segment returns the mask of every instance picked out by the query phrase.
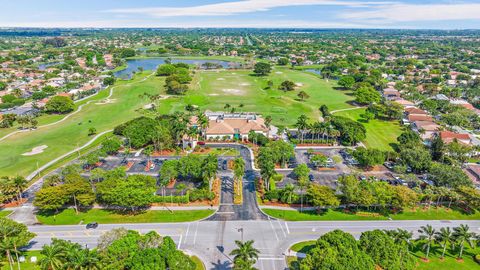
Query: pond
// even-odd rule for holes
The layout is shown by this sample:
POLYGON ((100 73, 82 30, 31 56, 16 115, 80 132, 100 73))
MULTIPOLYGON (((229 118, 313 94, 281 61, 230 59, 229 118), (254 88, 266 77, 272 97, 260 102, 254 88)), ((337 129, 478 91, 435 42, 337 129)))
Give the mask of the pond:
POLYGON ((305 69, 306 72, 309 72, 314 73, 318 75, 321 75, 321 70, 319 69, 305 69))
MULTIPOLYGON (((165 63, 165 58, 147 58, 145 59, 135 59, 127 60, 127 66, 125 69, 115 72, 114 75, 119 78, 128 79, 132 78, 133 72, 137 72, 139 68, 143 68, 143 70, 154 70, 160 65, 165 63)), ((217 68, 227 68, 225 69, 240 68, 242 63, 237 62, 233 62, 217 60, 205 60, 183 59, 171 59, 171 63, 185 63, 191 65, 195 65, 202 69, 217 68)))

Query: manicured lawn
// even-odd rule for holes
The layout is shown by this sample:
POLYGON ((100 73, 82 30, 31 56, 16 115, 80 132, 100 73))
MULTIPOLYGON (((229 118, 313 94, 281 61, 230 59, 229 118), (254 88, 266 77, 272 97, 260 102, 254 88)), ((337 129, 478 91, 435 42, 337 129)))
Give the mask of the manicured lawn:
POLYGON ((5 175, 27 175, 40 166, 55 158, 84 144, 92 138, 88 134, 88 129, 92 127, 96 128, 97 133, 113 128, 119 124, 140 115, 136 110, 149 102, 145 99, 138 97, 145 92, 152 93, 159 93, 163 88, 163 78, 155 77, 151 77, 147 80, 143 82, 139 82, 147 73, 139 76, 132 81, 119 81, 111 99, 112 103, 100 104, 93 102, 84 106, 81 112, 72 116, 65 121, 59 124, 29 132, 17 134, 8 138, 0 143, 0 149, 2 149, 2 155, 0 155, 0 171, 5 175), (24 156, 21 154, 31 151, 32 148, 43 145, 49 146, 42 153, 30 156, 24 156))
POLYGON ((446 253, 445 258, 443 261, 440 259, 442 248, 437 245, 432 246, 431 254, 429 256, 429 260, 430 261, 426 262, 422 259, 425 255, 421 248, 421 243, 415 243, 418 244, 414 247, 413 254, 419 258, 418 263, 417 270, 452 270, 450 269, 459 270, 465 270, 480 269, 480 264, 474 261, 473 257, 477 254, 480 254, 480 248, 473 249, 468 246, 464 249, 463 262, 456 259, 458 255, 458 250, 452 251, 449 246, 446 253))
POLYGON ((76 214, 73 209, 67 209, 56 215, 50 214, 37 214, 37 218, 40 223, 47 225, 73 225, 80 224, 81 220, 85 224, 92 222, 97 222, 101 224, 118 223, 139 223, 162 222, 182 222, 193 221, 205 218, 212 214, 214 210, 195 210, 173 211, 173 212, 161 210, 151 210, 138 214, 121 214, 110 211, 99 209, 94 209, 76 214))
POLYGON ((348 220, 386 220, 389 216, 394 220, 476 220, 480 219, 480 212, 476 212, 472 214, 463 213, 459 211, 443 208, 437 208, 432 207, 431 209, 407 209, 402 212, 395 214, 385 215, 373 212, 369 212, 347 213, 335 210, 329 210, 322 214, 317 214, 316 211, 305 211, 301 212, 294 210, 282 210, 266 208, 261 210, 271 216, 289 221, 313 221, 317 220, 321 221, 348 220))
POLYGON ((196 266, 195 270, 205 270, 205 267, 203 262, 196 256, 191 256, 190 258, 193 260, 196 265, 196 266))
POLYGON ((1 210, 0 213, 0 217, 5 217, 9 215, 9 214, 13 212, 9 210, 1 210))
MULTIPOLYGON (((429 260, 427 263, 422 259, 425 255, 421 248, 421 242, 416 242, 413 247, 413 255, 418 258, 417 270, 449 270, 453 269, 458 270, 480 269, 480 264, 476 263, 473 258, 475 254, 480 254, 480 248, 477 247, 473 249, 467 246, 464 251, 463 261, 458 261, 456 258, 458 254, 458 250, 452 251, 449 247, 447 250, 444 261, 440 259, 442 249, 437 245, 432 245, 430 253, 429 260)), ((314 247, 316 241, 311 241, 299 242, 292 246, 290 249, 297 252, 305 253, 314 247)), ((286 260, 291 269, 297 269, 298 261, 297 257, 287 257, 286 260)))
POLYGON ((310 241, 305 241, 294 244, 290 249, 296 252, 305 253, 309 252, 315 245, 316 241, 314 240, 310 241))
POLYGON ((276 68, 267 76, 263 77, 253 76, 251 71, 207 71, 197 72, 191 84, 191 89, 185 96, 163 100, 159 109, 161 113, 171 113, 177 110, 183 110, 186 104, 196 105, 203 109, 208 109, 214 111, 223 111, 226 104, 235 107, 237 111, 255 112, 272 116, 274 125, 291 126, 301 114, 305 114, 315 120, 320 116, 318 108, 322 104, 326 104, 331 110, 348 108, 352 107, 346 102, 352 99, 344 91, 334 90, 335 82, 328 82, 310 73, 301 71, 291 70, 287 68, 276 68), (286 93, 277 89, 283 80, 290 80, 300 85, 297 90, 286 93), (297 95, 300 90, 305 91, 311 97, 304 101, 299 101, 297 95), (268 80, 273 80, 274 85, 272 89, 266 89, 268 80))
MULTIPOLYGON (((33 256, 37 256, 37 261, 44 255, 41 255, 39 250, 31 250, 33 251, 28 251, 24 253, 24 254, 26 261, 22 263, 20 263, 20 266, 22 270, 39 270, 40 268, 36 263, 32 263, 30 262, 30 258, 33 256)), ((0 267, 1 270, 9 270, 10 268, 9 264, 4 261, 5 265, 1 266, 0 267)), ((17 269, 17 264, 15 264, 13 268, 16 269, 17 269)))
MULTIPOLYGON (((278 67, 268 76, 263 77, 253 76, 251 71, 242 70, 210 71, 197 71, 191 85, 191 89, 185 96, 173 97, 159 101, 159 113, 171 113, 175 111, 183 111, 187 104, 198 105, 202 110, 223 111, 226 103, 240 111, 255 112, 273 117, 273 125, 292 126, 300 114, 305 114, 315 120, 320 116, 318 108, 322 104, 329 106, 330 110, 343 109, 352 107, 346 102, 352 99, 345 91, 335 90, 336 82, 332 81, 328 82, 311 73, 278 67), (299 85, 295 91, 285 93, 277 88, 283 80, 291 80, 299 85), (301 90, 307 92, 310 98, 304 101, 297 99, 297 93, 301 90), (268 80, 272 80, 274 84, 273 89, 266 89, 268 80)), ((0 148, 3 152, 0 156, 0 171, 5 175, 19 175, 26 176, 37 168, 55 158, 84 144, 92 138, 88 134, 88 129, 92 127, 99 133, 110 129, 141 114, 136 110, 151 102, 139 96, 146 92, 152 94, 165 94, 163 77, 150 76, 146 81, 141 80, 150 72, 145 72, 136 76, 133 80, 125 81, 120 80, 116 83, 114 93, 109 103, 93 102, 83 107, 82 111, 70 117, 62 123, 33 131, 14 135, 0 142, 0 148), (42 153, 30 156, 22 156, 33 148, 44 145, 48 146, 42 153)), ((47 115, 39 118, 40 124, 50 123, 65 117, 57 115, 47 115)), ((90 99, 99 100, 105 98, 109 91, 103 91, 90 99)), ((80 101, 77 106, 88 102, 80 101)))
POLYGON ((367 131, 367 137, 364 143, 367 147, 376 148, 383 150, 392 150, 392 144, 397 142, 397 138, 402 132, 404 128, 400 124, 398 121, 385 121, 374 119, 370 120, 369 122, 365 122, 360 115, 366 111, 363 109, 355 109, 357 110, 352 110, 336 112, 335 115, 343 116, 348 117, 354 120, 360 120, 365 127, 367 131))

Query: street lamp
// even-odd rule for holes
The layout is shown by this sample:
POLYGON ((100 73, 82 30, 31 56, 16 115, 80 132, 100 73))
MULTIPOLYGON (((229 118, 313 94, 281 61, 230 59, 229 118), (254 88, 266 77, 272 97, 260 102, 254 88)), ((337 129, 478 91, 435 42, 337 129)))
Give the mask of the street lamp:
POLYGON ((243 237, 244 229, 242 228, 237 229, 238 232, 241 232, 241 240, 243 244, 243 237))

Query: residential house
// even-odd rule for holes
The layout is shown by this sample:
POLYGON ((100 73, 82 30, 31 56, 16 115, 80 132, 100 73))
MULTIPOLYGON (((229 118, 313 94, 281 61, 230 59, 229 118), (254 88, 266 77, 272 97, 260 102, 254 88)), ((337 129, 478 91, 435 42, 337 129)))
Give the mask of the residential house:
POLYGON ((440 137, 445 144, 448 144, 456 140, 460 143, 468 145, 470 145, 472 141, 469 134, 461 133, 457 133, 449 131, 441 131, 439 134, 440 137))
POLYGON ((412 123, 412 130, 418 133, 423 140, 429 140, 433 138, 433 136, 437 134, 441 127, 439 125, 432 121, 416 121, 412 123))

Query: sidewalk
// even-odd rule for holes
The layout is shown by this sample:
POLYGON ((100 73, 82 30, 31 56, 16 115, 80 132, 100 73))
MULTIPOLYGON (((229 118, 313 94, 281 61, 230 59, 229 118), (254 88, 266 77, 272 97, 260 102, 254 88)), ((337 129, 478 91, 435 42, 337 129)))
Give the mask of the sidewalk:
MULTIPOLYGON (((300 207, 286 206, 268 205, 259 205, 259 208, 264 209, 266 208, 270 209, 285 210, 296 211, 300 210, 300 207)), ((305 211, 311 211, 317 209, 314 207, 310 207, 304 206, 303 209, 305 211)))

